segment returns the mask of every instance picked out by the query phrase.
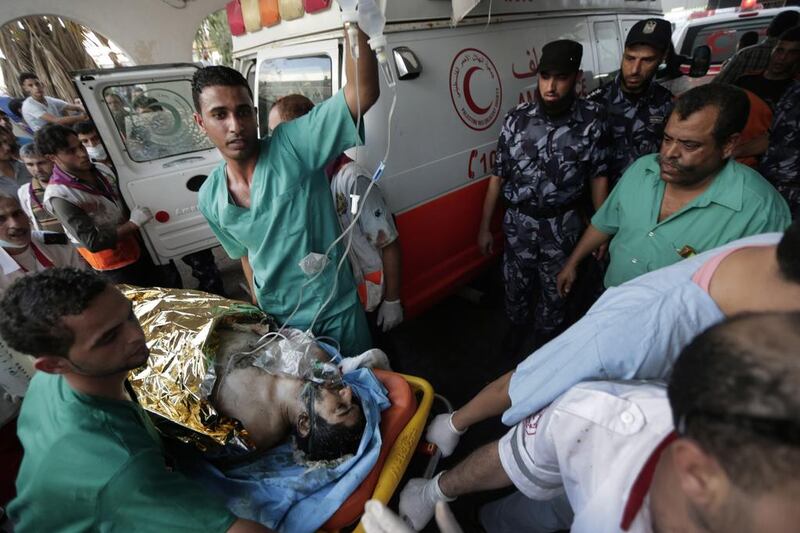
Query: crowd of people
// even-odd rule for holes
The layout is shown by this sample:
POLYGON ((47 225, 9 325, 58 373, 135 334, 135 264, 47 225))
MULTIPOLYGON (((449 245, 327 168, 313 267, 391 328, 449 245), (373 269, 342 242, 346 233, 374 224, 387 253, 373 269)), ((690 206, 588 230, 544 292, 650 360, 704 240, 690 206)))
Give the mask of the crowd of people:
MULTIPOLYGON (((378 503, 368 503, 364 523, 369 532, 421 530, 436 513, 443 530, 459 528, 441 504, 472 492, 514 487, 514 493, 481 509, 480 524, 487 531, 791 531, 800 523, 800 423, 798 342, 800 338, 800 81, 800 29, 797 12, 787 11, 774 18, 766 41, 741 48, 713 83, 674 96, 654 80, 659 67, 672 52, 670 23, 656 18, 636 22, 626 37, 620 70, 609 83, 583 98, 577 92, 584 50, 579 42, 561 38, 542 47, 535 98, 511 110, 504 119, 476 239, 480 251, 489 255, 495 246, 491 223, 499 200, 504 201, 502 268, 508 329, 502 351, 522 361, 453 413, 434 417, 425 437, 449 457, 471 425, 499 415, 510 431, 431 479, 410 479, 400 494, 399 517, 378 503)), ((17 431, 25 452, 9 514, 19 531, 120 528, 267 531, 262 525, 236 517, 210 494, 171 467, 160 436, 126 384, 128 372, 146 363, 149 351, 130 304, 112 284, 163 285, 165 279, 144 248, 140 231, 153 218, 147 206, 126 207, 120 196, 113 164, 82 108, 48 96, 35 74, 19 77, 28 96, 21 108, 35 141, 19 149, 12 131, 0 122, 0 336, 14 350, 32 357, 37 371, 23 402, 17 431)), ((371 349, 375 334, 401 324, 399 235, 379 190, 344 152, 363 141, 359 118, 380 98, 375 56, 363 52, 357 60, 346 54, 346 85, 332 98, 316 105, 299 94, 277 100, 269 115, 270 136, 259 139, 251 89, 240 72, 216 65, 199 69, 193 78, 194 119, 225 160, 201 186, 198 205, 228 256, 240 261, 254 303, 281 323, 334 341, 345 358, 371 349)), ((125 113, 120 96, 106 95, 111 113, 125 113)), ((132 104, 141 110, 158 105, 142 93, 132 104)), ((368 50, 365 34, 358 34, 360 49, 368 50)))

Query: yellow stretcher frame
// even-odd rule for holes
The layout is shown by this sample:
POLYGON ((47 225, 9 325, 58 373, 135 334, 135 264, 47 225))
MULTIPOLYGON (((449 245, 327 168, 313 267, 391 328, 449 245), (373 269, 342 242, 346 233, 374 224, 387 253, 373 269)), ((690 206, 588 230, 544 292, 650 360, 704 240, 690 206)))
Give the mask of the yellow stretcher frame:
MULTIPOLYGON (((434 400, 434 390, 430 383, 423 378, 402 374, 398 374, 408 382, 414 394, 421 394, 415 414, 400 433, 387 456, 371 498, 388 504, 403 477, 408 466, 417 448, 419 441, 426 426, 428 417, 434 400)), ((360 521, 353 533, 366 533, 360 521)))

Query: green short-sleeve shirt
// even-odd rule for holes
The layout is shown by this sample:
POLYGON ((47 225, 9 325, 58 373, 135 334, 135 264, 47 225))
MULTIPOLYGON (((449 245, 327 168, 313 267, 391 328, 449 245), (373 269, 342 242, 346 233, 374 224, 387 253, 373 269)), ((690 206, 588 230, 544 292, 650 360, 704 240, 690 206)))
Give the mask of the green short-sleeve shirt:
POLYGON ((768 232, 782 232, 791 222, 790 212, 784 199, 759 173, 730 159, 706 190, 677 213, 658 223, 658 219, 665 188, 655 154, 640 158, 628 168, 607 199, 592 219, 592 225, 599 230, 613 236, 609 246, 610 262, 605 278, 606 287, 616 286, 642 274, 673 264, 683 257, 678 253, 688 247, 698 254, 743 237, 768 232))
POLYGON ((17 532, 80 532, 189 531, 226 532, 237 518, 223 504, 195 482, 167 467, 160 437, 142 408, 134 402, 113 400, 77 393, 62 377, 39 372, 34 376, 23 402, 18 422, 18 435, 24 447, 24 456, 16 483, 18 496, 9 505, 8 511, 17 532))
MULTIPOLYGON (((260 307, 281 321, 285 320, 298 304, 301 287, 309 278, 298 265, 309 253, 323 254, 341 232, 324 170, 326 164, 345 150, 357 144, 360 137, 341 90, 336 95, 312 109, 307 115, 278 126, 271 136, 261 141, 260 153, 251 184, 251 205, 249 209, 239 207, 231 201, 227 186, 225 162, 214 170, 201 188, 199 195, 199 208, 230 257, 237 259, 246 255, 252 268, 257 299, 260 307)), ((303 289, 300 307, 291 324, 298 327, 307 327, 328 296, 334 284, 336 268, 344 248, 338 244, 330 254, 331 259, 321 274, 303 289)), ((345 261, 339 274, 335 292, 321 318, 332 317, 359 303, 349 264, 345 261)))

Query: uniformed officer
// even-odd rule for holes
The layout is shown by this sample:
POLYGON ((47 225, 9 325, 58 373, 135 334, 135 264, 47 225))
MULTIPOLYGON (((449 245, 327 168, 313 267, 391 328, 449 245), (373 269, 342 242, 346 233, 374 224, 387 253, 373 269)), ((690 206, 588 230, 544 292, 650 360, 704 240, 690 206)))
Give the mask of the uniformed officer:
POLYGON ((612 187, 630 164, 641 156, 659 151, 666 121, 673 107, 673 97, 670 91, 654 81, 654 77, 670 46, 671 26, 667 20, 655 18, 638 21, 627 34, 620 70, 613 82, 590 93, 588 99, 598 103, 606 109, 609 123, 609 133, 614 141, 609 143, 608 178, 612 187))
POLYGON ((785 198, 794 219, 800 218, 800 82, 796 82, 785 93, 777 105, 769 133, 769 146, 760 163, 759 170, 763 176, 767 178, 785 198))
POLYGON ((574 247, 584 226, 578 207, 588 181, 595 209, 601 205, 608 193, 606 174, 607 151, 604 145, 606 137, 606 120, 599 105, 577 98, 575 88, 580 72, 582 45, 572 40, 559 40, 544 45, 538 73, 538 85, 534 101, 519 105, 506 115, 498 144, 494 170, 485 199, 478 243, 483 254, 491 253, 493 239, 489 227, 497 200, 501 193, 508 208, 503 219, 505 246, 503 266, 507 316, 515 326, 528 324, 534 298, 536 299, 535 328, 538 343, 556 335, 564 317, 564 302, 556 290, 556 276, 574 247))

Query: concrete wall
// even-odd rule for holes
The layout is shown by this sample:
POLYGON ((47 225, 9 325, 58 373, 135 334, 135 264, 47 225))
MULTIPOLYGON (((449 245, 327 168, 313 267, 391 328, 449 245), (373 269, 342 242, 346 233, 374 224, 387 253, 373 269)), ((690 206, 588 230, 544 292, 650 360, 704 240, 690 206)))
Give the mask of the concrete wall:
POLYGON ((182 6, 185 0, 0 0, 0 26, 21 17, 33 15, 56 15, 74 20, 112 40, 137 64, 188 62, 192 60, 192 42, 196 31, 203 19, 211 13, 224 7, 226 0, 188 0, 182 10, 171 6, 182 6))

